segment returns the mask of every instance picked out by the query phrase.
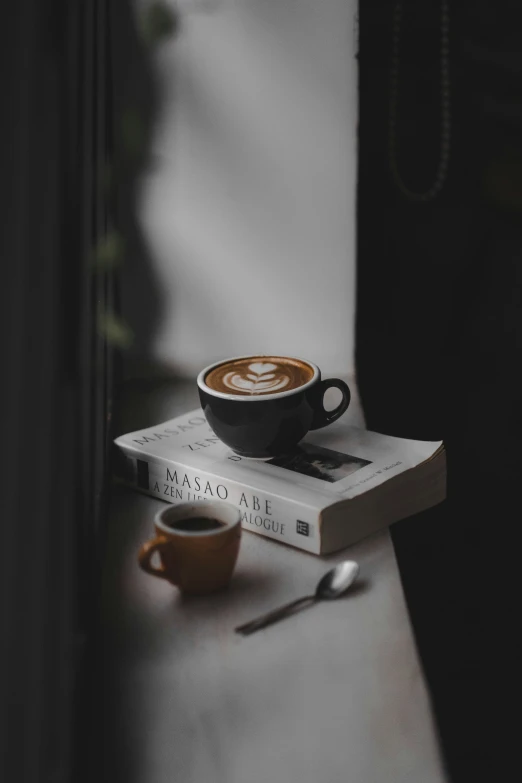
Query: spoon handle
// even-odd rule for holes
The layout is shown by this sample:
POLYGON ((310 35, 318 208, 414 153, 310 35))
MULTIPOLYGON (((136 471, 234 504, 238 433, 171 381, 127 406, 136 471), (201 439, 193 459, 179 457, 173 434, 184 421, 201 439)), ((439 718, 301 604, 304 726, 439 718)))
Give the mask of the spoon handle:
POLYGON ((317 599, 315 595, 303 597, 293 601, 277 609, 263 615, 254 620, 235 628, 235 631, 244 635, 248 635, 284 618, 298 609, 301 609, 316 602, 317 599))

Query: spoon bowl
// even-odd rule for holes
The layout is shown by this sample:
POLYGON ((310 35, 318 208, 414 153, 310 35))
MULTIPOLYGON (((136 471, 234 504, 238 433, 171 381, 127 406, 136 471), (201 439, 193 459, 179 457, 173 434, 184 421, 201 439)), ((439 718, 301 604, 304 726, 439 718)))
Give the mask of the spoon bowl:
POLYGON ((348 590, 355 580, 359 572, 359 565, 354 561, 342 561, 324 575, 320 580, 316 589, 316 598, 319 600, 332 600, 339 597, 348 590))

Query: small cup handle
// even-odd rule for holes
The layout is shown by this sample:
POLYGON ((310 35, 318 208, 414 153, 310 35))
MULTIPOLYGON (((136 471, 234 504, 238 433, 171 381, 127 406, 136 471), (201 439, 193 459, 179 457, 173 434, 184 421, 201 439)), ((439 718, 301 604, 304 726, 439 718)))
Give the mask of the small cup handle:
POLYGON ((314 405, 314 417, 310 429, 313 430, 324 427, 338 419, 347 409, 350 403, 351 395, 348 385, 341 379, 332 378, 320 381, 317 387, 317 398, 314 405), (342 393, 342 399, 339 405, 334 409, 330 411, 326 411, 324 407, 324 395, 327 389, 332 388, 338 388, 342 393))
POLYGON ((164 536, 159 536, 147 542, 141 547, 138 557, 140 567, 146 572, 152 575, 166 579, 168 579, 163 563, 159 568, 152 565, 151 560, 152 556, 156 551, 160 551, 164 546, 168 544, 168 540, 164 536))

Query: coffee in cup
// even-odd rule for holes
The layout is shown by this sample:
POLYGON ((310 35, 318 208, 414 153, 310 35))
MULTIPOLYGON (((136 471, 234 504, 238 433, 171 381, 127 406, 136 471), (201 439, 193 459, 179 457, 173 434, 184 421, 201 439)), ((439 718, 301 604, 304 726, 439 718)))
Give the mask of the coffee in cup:
POLYGON ((350 390, 345 382, 337 378, 322 380, 319 368, 311 362, 296 358, 273 355, 252 355, 217 362, 201 371, 197 380, 201 405, 210 427, 225 444, 240 456, 264 459, 290 453, 308 431, 324 427, 336 420, 347 410, 350 400, 350 390), (328 412, 324 407, 323 400, 326 389, 337 387, 342 393, 341 403, 333 410, 328 412))
POLYGON ((173 530, 189 532, 200 532, 212 530, 216 530, 222 528, 225 524, 216 519, 199 516, 198 517, 177 519, 166 525, 173 530))
POLYGON ((243 395, 248 396, 286 392, 297 389, 307 383, 313 378, 314 370, 309 364, 297 359, 269 356, 264 357, 251 357, 233 360, 220 364, 205 375, 205 383, 210 389, 226 394, 243 395))
POLYGON ((139 555, 139 564, 147 573, 165 579, 175 585, 184 593, 197 595, 214 592, 226 586, 230 581, 237 559, 241 535, 240 509, 224 501, 197 501, 167 507, 157 513, 154 521, 156 536, 142 546, 139 555), (160 566, 153 565, 151 559, 155 552, 159 552, 160 566))

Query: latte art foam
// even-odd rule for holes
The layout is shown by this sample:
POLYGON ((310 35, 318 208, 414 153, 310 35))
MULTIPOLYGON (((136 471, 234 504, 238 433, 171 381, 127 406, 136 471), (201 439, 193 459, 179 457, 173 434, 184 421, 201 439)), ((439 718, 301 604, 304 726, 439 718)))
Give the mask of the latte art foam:
POLYGON ((223 363, 209 372, 205 378, 206 385, 213 390, 228 394, 252 396, 270 394, 287 391, 300 387, 312 379, 314 372, 313 368, 299 360, 276 357, 251 357, 223 363))

